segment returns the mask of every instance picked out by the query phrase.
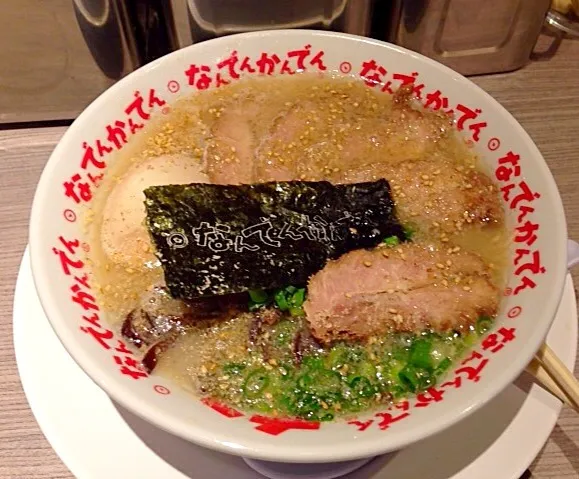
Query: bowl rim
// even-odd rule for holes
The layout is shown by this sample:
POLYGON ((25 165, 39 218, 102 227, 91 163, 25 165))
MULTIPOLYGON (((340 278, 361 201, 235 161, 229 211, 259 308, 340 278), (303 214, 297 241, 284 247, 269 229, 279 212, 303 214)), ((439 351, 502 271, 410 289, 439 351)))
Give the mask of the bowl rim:
POLYGON ((192 45, 168 54, 132 72, 104 91, 83 110, 66 131, 51 154, 41 174, 33 200, 30 217, 29 239, 32 273, 40 301, 52 328, 67 351, 91 379, 115 401, 143 419, 172 434, 202 446, 222 452, 256 459, 286 462, 307 462, 314 463, 350 460, 379 455, 398 449, 443 430, 479 409, 515 380, 532 358, 547 335, 563 293, 566 270, 566 249, 567 229, 562 201, 553 176, 538 148, 525 130, 503 106, 475 83, 446 66, 415 52, 386 42, 350 34, 306 29, 280 29, 236 34, 192 45), (560 266, 552 270, 551 289, 555 294, 545 300, 545 314, 551 318, 538 324, 525 348, 526 354, 518 356, 503 373, 491 382, 485 393, 465 400, 463 408, 439 416, 434 420, 430 420, 417 432, 399 430, 382 440, 359 438, 351 442, 347 449, 320 443, 319 447, 300 449, 299 444, 283 449, 273 441, 245 437, 232 440, 232 434, 220 433, 183 422, 142 398, 128 388, 120 388, 112 382, 96 360, 81 347, 76 335, 60 315, 58 302, 48 289, 50 274, 43 259, 45 243, 42 236, 43 212, 51 195, 51 178, 76 128, 98 113, 99 109, 113 98, 117 90, 144 76, 171 58, 190 54, 207 46, 219 50, 220 46, 255 38, 268 39, 282 36, 321 38, 331 41, 337 38, 349 41, 353 47, 358 44, 373 45, 409 56, 436 69, 460 86, 476 89, 486 101, 493 104, 534 157, 539 161, 532 167, 540 169, 544 188, 549 191, 554 214, 558 216, 557 231, 551 232, 553 238, 558 238, 560 244, 555 244, 556 264, 560 266), (388 437, 395 437, 396 441, 389 441, 388 437))

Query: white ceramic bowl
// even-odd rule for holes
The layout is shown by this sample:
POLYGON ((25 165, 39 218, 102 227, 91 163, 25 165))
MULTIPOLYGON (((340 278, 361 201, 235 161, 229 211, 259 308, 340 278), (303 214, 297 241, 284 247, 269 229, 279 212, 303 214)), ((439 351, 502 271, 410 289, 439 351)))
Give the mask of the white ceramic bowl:
MULTIPOLYGON (((518 376, 546 336, 561 296, 566 268, 566 226, 561 201, 551 173, 536 146, 515 119, 485 92, 460 75, 423 56, 389 44, 354 36, 316 31, 292 30, 235 35, 202 43, 178 51, 145 66, 117 83, 93 102, 68 129, 48 161, 37 188, 31 215, 30 240, 33 275, 43 307, 56 333, 73 358, 94 381, 116 401, 156 426, 203 446, 246 457, 284 462, 327 462, 367 457, 398 449, 452 425, 487 402, 518 376), (218 72, 224 80, 233 81, 227 66, 220 69, 217 65, 237 52, 236 68, 242 76, 264 74, 279 74, 283 68, 296 68, 301 53, 288 56, 289 52, 303 50, 303 69, 358 76, 366 69, 366 80, 376 88, 397 88, 403 74, 413 80, 425 104, 458 112, 458 126, 501 181, 510 228, 520 228, 511 246, 512 267, 498 322, 486 341, 435 390, 388 411, 362 415, 357 421, 320 424, 268 419, 203 403, 157 375, 133 377, 125 372, 135 370, 131 356, 117 349, 119 339, 108 329, 103 314, 90 304, 92 292, 82 282, 85 267, 76 262, 84 245, 79 209, 89 201, 85 184, 92 188, 92 178, 101 173, 101 162, 114 163, 116 149, 123 146, 122 127, 130 140, 130 122, 147 123, 138 114, 159 114, 181 95, 189 95, 206 86, 199 70, 191 86, 188 72, 194 64, 211 78, 210 88, 216 86, 218 72), (126 109, 138 98, 136 91, 143 97, 143 111, 126 109), (510 152, 518 157, 517 165, 502 162, 510 152), (527 222, 540 228, 527 236, 527 222), (86 155, 93 147, 97 162, 86 155), (66 196, 67 187, 75 191, 66 196)), ((55 382, 68 380, 54 370, 55 382)))

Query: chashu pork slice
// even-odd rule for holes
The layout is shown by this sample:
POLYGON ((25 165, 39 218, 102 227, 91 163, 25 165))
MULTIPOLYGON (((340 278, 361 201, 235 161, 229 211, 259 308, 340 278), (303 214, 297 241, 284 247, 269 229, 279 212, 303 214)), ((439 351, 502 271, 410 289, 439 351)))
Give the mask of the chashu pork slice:
POLYGON ((492 282, 490 269, 479 256, 444 245, 440 247, 425 243, 407 243, 394 247, 382 247, 372 250, 356 250, 330 262, 310 279, 308 287, 308 297, 304 307, 312 333, 320 342, 329 343, 336 340, 363 339, 394 331, 408 332, 462 330, 474 324, 480 315, 495 316, 499 305, 499 290, 492 282))

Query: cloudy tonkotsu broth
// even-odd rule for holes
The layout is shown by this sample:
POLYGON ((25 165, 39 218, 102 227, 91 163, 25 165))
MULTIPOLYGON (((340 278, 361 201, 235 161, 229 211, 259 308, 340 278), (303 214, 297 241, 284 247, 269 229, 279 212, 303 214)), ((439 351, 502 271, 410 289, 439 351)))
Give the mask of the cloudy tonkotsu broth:
MULTIPOLYGON (((507 234, 497 191, 471 150, 466 147, 445 115, 419 111, 404 92, 393 96, 373 92, 361 82, 301 74, 294 77, 244 80, 220 89, 183 98, 173 105, 170 113, 152 121, 120 155, 105 176, 88 217, 91 242, 90 260, 101 303, 111 323, 136 341, 142 352, 164 338, 164 351, 147 355, 157 360, 155 372, 173 379, 194 393, 213 396, 241 408, 273 414, 326 420, 404 397, 436 382, 457 358, 488 328, 498 308, 498 290, 505 278, 507 234), (306 291, 301 284, 280 292, 263 292, 202 304, 186 304, 171 298, 165 290, 162 270, 144 222, 145 213, 143 189, 152 185, 203 183, 235 184, 296 179, 337 183, 372 181, 383 177, 389 180, 401 223, 411 235, 411 242, 400 244, 396 237, 380 246, 383 266, 373 260, 363 261, 413 278, 409 261, 433 266, 424 273, 427 283, 407 288, 403 296, 379 297, 376 301, 398 301, 387 328, 377 319, 344 325, 353 342, 333 332, 340 319, 317 321, 326 290, 321 285, 341 276, 349 257, 337 260, 319 273, 327 276, 313 279, 306 291), (440 296, 440 290, 450 299, 430 312, 426 326, 404 312, 407 303, 440 296), (281 311, 278 300, 282 295, 297 307, 281 311), (449 300, 458 314, 448 321, 449 300)), ((372 272, 369 266, 360 275, 372 272)))

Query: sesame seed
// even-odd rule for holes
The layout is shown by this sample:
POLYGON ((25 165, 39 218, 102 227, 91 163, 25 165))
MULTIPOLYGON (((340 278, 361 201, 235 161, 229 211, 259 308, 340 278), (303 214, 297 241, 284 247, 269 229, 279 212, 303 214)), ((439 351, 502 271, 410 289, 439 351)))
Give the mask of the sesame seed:
POLYGON ((448 282, 446 279, 443 279, 441 282, 443 286, 447 287, 449 283, 448 282))
POLYGON ((444 267, 444 264, 440 263, 438 263, 437 262, 436 267, 440 269, 444 269, 445 265, 444 267))
POLYGON ((447 266, 451 266, 452 265, 452 261, 451 260, 447 260, 446 263, 447 266))
POLYGON ((463 290, 469 292, 467 291, 471 291, 471 287, 469 286, 465 286, 467 285, 463 286, 463 290))
POLYGON ((393 289, 388 289, 387 292, 387 294, 394 294, 395 290, 393 289))
POLYGON ((424 180, 428 180, 429 178, 429 176, 424 174, 423 176, 422 174, 421 178, 424 180))
POLYGON ((393 308, 391 308, 387 311, 389 311, 389 313, 393 314, 397 314, 397 310, 393 308))
POLYGON ((372 266, 372 263, 369 261, 365 261, 364 264, 367 268, 368 267, 372 266))

